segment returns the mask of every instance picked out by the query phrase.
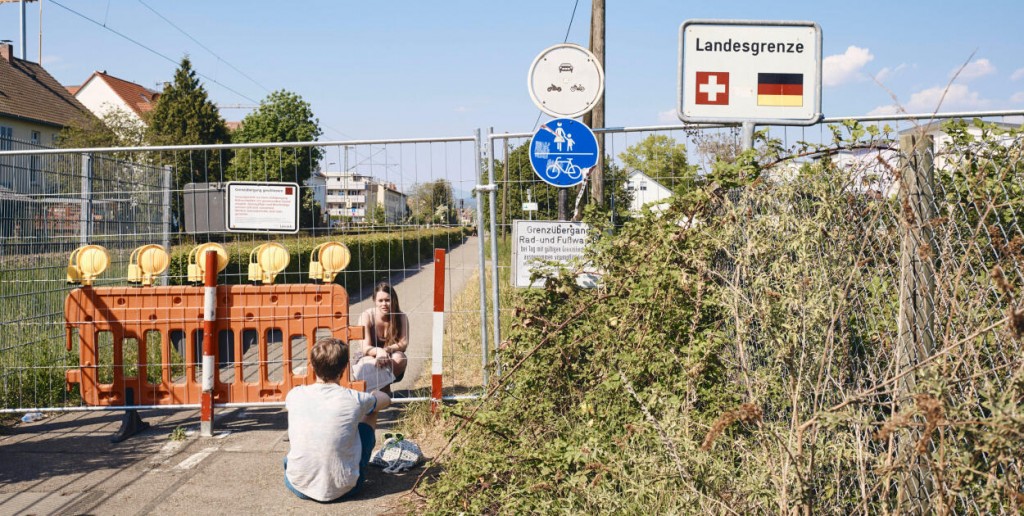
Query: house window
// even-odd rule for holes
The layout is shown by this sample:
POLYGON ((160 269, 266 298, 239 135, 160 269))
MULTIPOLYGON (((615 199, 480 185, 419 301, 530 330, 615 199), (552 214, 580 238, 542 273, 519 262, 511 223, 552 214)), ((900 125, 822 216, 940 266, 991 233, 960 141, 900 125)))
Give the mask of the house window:
POLYGON ((13 128, 4 126, 0 126, 0 150, 12 150, 13 128))
MULTIPOLYGON (((37 155, 32 155, 30 159, 30 184, 38 184, 40 180, 40 157, 37 155)), ((39 131, 31 131, 31 142, 34 148, 40 147, 41 139, 41 135, 39 131)))

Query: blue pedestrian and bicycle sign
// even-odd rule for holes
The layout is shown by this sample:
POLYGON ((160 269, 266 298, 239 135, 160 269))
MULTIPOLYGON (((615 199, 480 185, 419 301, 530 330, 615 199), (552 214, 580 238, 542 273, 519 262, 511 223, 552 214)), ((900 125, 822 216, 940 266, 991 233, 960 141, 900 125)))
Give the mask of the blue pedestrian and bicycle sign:
POLYGON ((571 187, 580 184, 584 178, 584 172, 597 164, 599 151, 596 137, 590 128, 584 124, 568 118, 558 118, 543 124, 534 135, 530 143, 530 155, 531 165, 540 179, 556 187, 571 187))

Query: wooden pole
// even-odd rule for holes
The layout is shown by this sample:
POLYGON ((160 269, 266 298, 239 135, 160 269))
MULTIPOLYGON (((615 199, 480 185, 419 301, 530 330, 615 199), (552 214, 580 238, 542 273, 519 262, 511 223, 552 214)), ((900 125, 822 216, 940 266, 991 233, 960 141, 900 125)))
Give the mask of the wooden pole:
MULTIPOLYGON (((933 137, 917 134, 900 136, 901 200, 901 248, 900 297, 896 359, 899 374, 906 371, 934 353, 934 298, 935 290, 934 267, 935 246, 932 236, 931 222, 935 217, 933 154, 933 137)), ((899 494, 901 507, 912 512, 928 513, 931 484, 928 466, 914 448, 920 436, 912 436, 899 444, 899 454, 907 463, 899 494)), ((915 404, 912 398, 916 388, 915 374, 907 374, 900 380, 896 401, 901 406, 900 412, 908 411, 915 404)))
MULTIPOLYGON (((605 0, 592 0, 592 7, 590 41, 590 50, 596 57, 603 70, 605 65, 605 0)), ((597 139, 599 151, 597 162, 591 171, 589 176, 591 187, 591 200, 599 207, 603 207, 604 191, 603 164, 604 148, 604 133, 597 133, 597 139)), ((595 104, 594 109, 585 116, 584 123, 593 129, 599 129, 605 127, 604 104, 604 92, 595 104)))

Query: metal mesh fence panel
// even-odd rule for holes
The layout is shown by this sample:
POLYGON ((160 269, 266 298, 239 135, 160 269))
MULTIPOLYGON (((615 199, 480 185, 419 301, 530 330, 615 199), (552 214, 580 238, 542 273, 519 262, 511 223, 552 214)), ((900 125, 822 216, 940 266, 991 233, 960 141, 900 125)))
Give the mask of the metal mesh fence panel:
MULTIPOLYGON (((473 136, 456 138, 178 147, 58 150, 13 147, 0 155, 0 407, 8 412, 31 408, 83 408, 77 387, 66 389, 65 372, 79 367, 77 334, 70 337, 71 349, 65 349, 64 299, 74 287, 65 281, 70 253, 83 244, 102 245, 110 254, 110 267, 94 282, 96 287, 127 286, 130 253, 145 244, 161 244, 170 252, 170 269, 154 282, 158 285, 186 285, 190 251, 200 244, 215 242, 225 246, 231 261, 218 278, 218 284, 248 284, 253 248, 270 241, 281 243, 291 253, 289 266, 276 277, 275 284, 308 283, 313 248, 324 241, 341 241, 351 250, 351 264, 333 280, 346 288, 351 302, 350 325, 356 325, 361 313, 372 307, 372 290, 379 281, 391 283, 410 322, 408 357, 415 366, 395 389, 401 397, 429 397, 434 277, 429 272, 435 247, 447 250, 445 294, 448 312, 446 339, 460 339, 464 356, 475 346, 476 359, 457 359, 444 395, 471 391, 480 386, 480 348, 453 329, 479 327, 479 309, 454 310, 453 306, 469 306, 460 296, 479 296, 469 278, 479 272, 478 243, 468 227, 474 222, 472 192, 478 178, 477 139, 473 136), (229 232, 224 205, 225 188, 229 180, 298 184, 298 233, 229 232)), ((303 348, 284 323, 276 333, 257 336, 242 331, 221 337, 218 381, 231 382, 235 364, 241 363, 247 377, 265 369, 270 380, 282 377, 283 347, 303 348), (234 341, 242 341, 242 354, 233 353, 234 341)), ((98 336, 100 364, 92 364, 104 379, 115 365, 112 349, 120 349, 126 375, 137 375, 140 363, 160 361, 160 340, 170 340, 172 382, 181 382, 186 367, 197 365, 185 359, 198 337, 181 332, 156 336, 141 327, 119 347, 112 335, 98 336), (133 359, 141 348, 150 350, 148 360, 133 359)), ((159 369, 150 367, 151 387, 159 383, 159 369)), ((359 346, 353 346, 353 360, 363 353, 359 346)))

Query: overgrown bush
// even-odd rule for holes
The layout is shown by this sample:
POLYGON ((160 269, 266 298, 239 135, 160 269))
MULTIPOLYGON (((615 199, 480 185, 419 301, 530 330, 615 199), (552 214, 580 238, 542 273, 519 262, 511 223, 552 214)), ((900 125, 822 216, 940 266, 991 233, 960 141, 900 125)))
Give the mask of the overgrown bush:
MULTIPOLYGON (((570 270, 522 296, 500 354, 504 373, 479 404, 454 408, 460 421, 439 460, 444 469, 424 487, 428 509, 437 512, 497 513, 566 512, 683 514, 716 513, 998 513, 1024 510, 1021 462, 1024 458, 1024 362, 1020 341, 1024 317, 1014 298, 1021 282, 1020 257, 988 245, 991 229, 982 222, 996 208, 1014 203, 1005 189, 981 196, 975 189, 994 182, 958 183, 983 201, 971 220, 945 198, 941 180, 937 184, 935 217, 917 221, 903 190, 874 189, 881 174, 902 185, 906 171, 886 159, 852 163, 829 159, 766 169, 762 163, 786 163, 782 150, 796 155, 852 148, 894 148, 884 132, 850 123, 836 128, 837 143, 816 149, 780 149, 766 141, 760 157, 748 151, 732 164, 719 163, 698 188, 673 200, 668 211, 646 214, 610 235, 595 218, 599 235, 587 258, 602 273, 599 289, 579 289, 570 270), (916 310, 931 313, 931 328, 909 328, 899 321, 908 307, 908 263, 931 270, 934 287, 916 310), (903 243, 909 229, 929 228, 930 240, 919 246, 903 243)), ((968 169, 995 171, 1002 183, 1024 184, 1019 172, 1021 138, 1012 132, 1007 152, 979 152, 986 166, 968 169)), ((1023 229, 1003 214, 991 220, 1011 242, 1023 229)))

